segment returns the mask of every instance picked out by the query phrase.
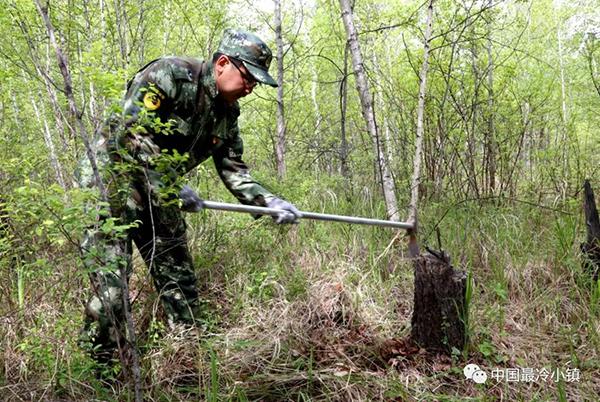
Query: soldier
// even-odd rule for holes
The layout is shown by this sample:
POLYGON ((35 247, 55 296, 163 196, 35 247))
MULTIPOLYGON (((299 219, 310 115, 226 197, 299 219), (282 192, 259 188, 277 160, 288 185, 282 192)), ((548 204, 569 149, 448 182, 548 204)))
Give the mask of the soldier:
MULTIPOLYGON (((278 86, 268 72, 272 54, 266 44, 254 34, 238 30, 227 29, 211 62, 185 57, 165 57, 150 62, 129 81, 121 112, 113 114, 107 121, 96 144, 100 172, 108 193, 109 211, 100 220, 99 226, 86 232, 82 246, 95 293, 87 304, 82 340, 91 349, 93 357, 102 363, 109 360, 124 334, 123 279, 119 273, 119 266, 126 266, 129 277, 131 262, 131 247, 134 242, 149 269, 170 325, 176 322, 193 324, 198 303, 198 293, 193 265, 186 238, 186 225, 181 211, 198 211, 202 209, 202 200, 191 188, 182 185, 182 176, 211 157, 224 184, 241 203, 280 209, 281 213, 273 219, 278 223, 295 223, 302 215, 292 204, 273 195, 253 179, 242 159, 243 145, 238 129, 239 99, 249 94, 258 83, 278 86)), ((89 163, 85 157, 79 169, 79 181, 82 186, 91 187, 95 184, 89 163)))

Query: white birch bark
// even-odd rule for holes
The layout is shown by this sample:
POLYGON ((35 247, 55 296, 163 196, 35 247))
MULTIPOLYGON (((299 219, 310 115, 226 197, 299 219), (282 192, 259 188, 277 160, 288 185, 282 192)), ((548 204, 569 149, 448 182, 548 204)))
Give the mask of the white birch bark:
MULTIPOLYGON (((494 69, 492 45, 492 31, 491 21, 488 21, 488 38, 486 47, 488 58, 487 74, 488 95, 488 112, 487 117, 488 121, 487 146, 487 164, 488 186, 488 195, 492 196, 495 194, 496 186, 496 170, 497 148, 494 115, 495 102, 493 84, 494 86, 494 69)), ((492 6, 491 1, 490 0, 489 7, 492 6)))
MULTIPOLYGON (((55 118, 56 129, 59 135, 61 142, 62 151, 66 152, 68 148, 67 138, 69 137, 65 128, 64 121, 68 126, 68 121, 65 117, 61 108, 54 88, 48 78, 50 75, 50 71, 51 55, 50 46, 46 46, 46 59, 45 72, 42 72, 41 67, 34 63, 36 70, 44 82, 46 90, 49 96, 55 118)), ((70 126, 69 129, 73 130, 70 126)))
POLYGON ((562 41, 562 36, 559 24, 557 26, 557 34, 558 52, 560 73, 561 85, 561 103, 562 119, 563 125, 567 126, 566 125, 568 118, 568 112, 566 98, 566 84, 564 68, 564 55, 562 41))
POLYGON ((358 39, 358 35, 354 23, 354 19, 349 0, 340 0, 340 4, 342 13, 342 17, 347 35, 351 53, 355 77, 356 85, 361 104, 363 116, 366 122, 368 131, 373 141, 377 164, 380 172, 383 192, 388 218, 393 221, 399 221, 399 214, 393 181, 386 158, 380 143, 374 113, 372 96, 370 92, 358 39))
POLYGON ((421 180, 421 167, 424 127, 424 119, 425 97, 427 85, 427 75, 429 64, 429 59, 430 41, 432 29, 433 11, 433 6, 434 0, 430 0, 428 5, 426 27, 424 41, 424 50, 423 61, 420 73, 420 82, 417 112, 417 122, 415 146, 415 154, 413 164, 413 172, 411 188, 411 199, 409 209, 409 222, 416 226, 417 222, 418 203, 419 193, 419 187, 421 180))
MULTIPOLYGON (((74 96, 71 75, 69 71, 67 59, 56 39, 54 28, 49 17, 48 10, 48 6, 42 6, 40 0, 35 0, 35 4, 38 12, 42 18, 47 30, 50 42, 55 50, 57 61, 64 83, 64 90, 68 103, 70 112, 72 119, 76 122, 79 133, 83 142, 103 201, 107 201, 108 197, 106 189, 99 174, 95 156, 90 144, 89 138, 74 96)), ((129 352, 131 357, 131 371, 133 375, 134 400, 137 402, 142 402, 143 398, 142 393, 139 357, 136 347, 135 327, 131 311, 129 300, 129 288, 127 280, 123 280, 123 305, 128 337, 129 352)), ((126 268, 123 264, 119 264, 121 278, 127 278, 126 268)))
POLYGON ((22 126, 20 118, 20 110, 19 105, 17 101, 16 95, 14 90, 10 91, 13 108, 13 109, 15 124, 18 130, 22 130, 22 126))
MULTIPOLYGON (((390 129, 385 108, 385 104, 383 95, 381 93, 374 91, 375 102, 379 111, 383 117, 383 123, 384 140, 381 144, 382 149, 386 156, 389 166, 393 166, 393 159, 391 135, 390 129)), ((376 67, 378 64, 377 52, 373 52, 373 63, 376 67)), ((386 67, 390 68, 391 64, 389 61, 389 52, 386 51, 386 67)), ((385 42, 383 47, 386 47, 385 42)))
POLYGON ((285 152, 286 154, 286 129, 284 109, 284 91, 283 84, 284 80, 283 57, 283 44, 282 33, 281 10, 281 0, 274 0, 275 9, 274 12, 274 22, 276 38, 277 56, 277 119, 276 154, 277 173, 279 178, 283 178, 286 173, 285 152))
POLYGON ((131 31, 128 28, 128 19, 126 13, 126 8, 125 4, 123 0, 114 0, 113 3, 115 11, 115 20, 119 43, 122 61, 124 67, 128 67, 129 63, 130 48, 127 34, 131 31))
POLYGON ((43 109, 43 102, 39 101, 44 98, 40 95, 38 95, 38 101, 36 101, 30 93, 30 98, 33 109, 37 119, 43 125, 42 130, 44 141, 48 151, 51 165, 54 171, 57 182, 64 189, 66 189, 62 168, 58 159, 52 139, 51 133, 46 119, 44 109, 41 114, 36 104, 40 103, 40 104, 43 109))
MULTIPOLYGON (((319 143, 321 140, 321 133, 320 129, 322 121, 322 117, 320 113, 320 108, 318 102, 317 96, 318 88, 318 77, 316 65, 316 62, 311 63, 312 80, 311 87, 311 98, 313 105, 315 117, 315 126, 314 137, 319 143)), ((318 178, 319 170, 319 164, 314 162, 313 167, 318 178)))
POLYGON ((341 128, 340 151, 340 172, 345 179, 349 179, 348 156, 348 146, 346 129, 347 103, 347 96, 348 92, 347 88, 348 78, 348 53, 349 49, 346 44, 344 53, 343 76, 340 85, 340 110, 341 122, 340 124, 341 128))
POLYGON ((106 61, 107 48, 106 43, 107 43, 106 36, 106 15, 105 17, 106 9, 105 0, 99 0, 100 16, 100 33, 102 37, 101 46, 102 51, 101 56, 101 61, 102 65, 105 65, 106 61))
POLYGON ((531 126, 529 120, 530 106, 528 101, 524 101, 521 107, 523 119, 523 125, 525 134, 524 149, 524 156, 525 170, 529 172, 529 179, 533 181, 532 159, 531 155, 534 148, 534 144, 533 137, 531 130, 531 126))
POLYGON ((57 42, 55 37, 54 28, 50 20, 47 7, 42 7, 39 0, 35 0, 36 7, 46 26, 50 42, 55 51, 59 68, 63 77, 64 85, 64 91, 68 102, 69 110, 72 118, 76 123, 81 138, 85 146, 86 152, 89 159, 99 189, 103 200, 107 200, 107 193, 98 171, 95 155, 90 144, 89 138, 80 114, 74 97, 71 76, 68 67, 68 61, 57 42))
POLYGON ((567 130, 568 114, 567 103, 566 84, 564 64, 564 57, 562 41, 562 35, 560 27, 560 21, 556 17, 557 29, 558 54, 560 74, 561 88, 561 110, 562 124, 560 127, 557 137, 556 146, 561 148, 562 174, 562 179, 560 179, 559 187, 560 187, 562 199, 566 199, 568 182, 564 178, 568 177, 569 156, 568 149, 568 135, 567 130))

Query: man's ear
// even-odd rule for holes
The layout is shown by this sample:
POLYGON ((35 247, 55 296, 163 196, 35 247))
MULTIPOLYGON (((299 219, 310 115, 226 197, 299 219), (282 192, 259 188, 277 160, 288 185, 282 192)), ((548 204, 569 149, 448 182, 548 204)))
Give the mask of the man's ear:
POLYGON ((229 58, 225 55, 220 55, 217 59, 215 63, 215 71, 216 71, 218 75, 220 75, 228 64, 230 63, 229 58))

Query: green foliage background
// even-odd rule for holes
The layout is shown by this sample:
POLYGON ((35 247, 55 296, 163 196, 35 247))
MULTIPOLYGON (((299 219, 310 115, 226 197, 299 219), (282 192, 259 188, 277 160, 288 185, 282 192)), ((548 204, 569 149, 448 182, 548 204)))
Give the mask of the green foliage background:
MULTIPOLYGON (((469 324, 471 343, 448 362, 422 357, 377 361, 375 344, 409 334, 412 275, 401 240, 390 230, 308 222, 285 229, 247 216, 207 212, 189 217, 189 235, 206 304, 208 330, 200 340, 170 335, 161 322, 148 276, 139 260, 132 280, 147 400, 462 400, 466 399, 591 400, 600 393, 599 287, 581 267, 579 248, 587 230, 580 211, 581 184, 588 177, 598 189, 600 96, 593 83, 599 80, 600 15, 595 1, 438 1, 435 6, 426 106, 419 242, 437 247, 435 228, 455 264, 474 277, 469 324), (581 370, 581 381, 474 386, 461 375, 467 361, 486 367, 573 367, 581 370), (356 325, 325 331, 311 322, 327 299, 352 316, 356 325), (186 370, 193 372, 193 382, 177 383, 186 370)), ((75 346, 88 286, 77 245, 84 229, 95 217, 82 208, 89 194, 74 185, 73 170, 85 151, 68 111, 61 75, 44 25, 32 1, 7 0, 0 9, 0 151, 0 323, 0 400, 91 400, 126 400, 127 384, 108 386, 94 377, 92 362, 75 346), (59 165, 55 167, 49 158, 53 147, 59 165)), ((344 78, 346 40, 337 1, 283 1, 283 19, 288 175, 276 181, 275 152, 276 92, 261 86, 242 102, 241 130, 253 176, 303 210, 385 218, 385 207, 352 74, 344 78), (341 125, 346 127, 349 173, 342 177, 341 125), (347 79, 348 101, 346 119, 342 119, 340 101, 343 78, 347 79)), ((236 1, 93 0, 48 2, 59 45, 67 55, 77 101, 88 134, 99 128, 111 105, 121 98, 127 79, 145 63, 162 55, 211 56, 224 28, 236 26, 256 31, 275 49, 271 4, 236 1)), ((399 205, 408 205, 414 150, 419 71, 422 62, 425 5, 419 1, 356 2, 354 10, 381 136, 394 177, 399 205)), ((190 175, 189 182, 206 199, 232 201, 209 162, 190 175)))

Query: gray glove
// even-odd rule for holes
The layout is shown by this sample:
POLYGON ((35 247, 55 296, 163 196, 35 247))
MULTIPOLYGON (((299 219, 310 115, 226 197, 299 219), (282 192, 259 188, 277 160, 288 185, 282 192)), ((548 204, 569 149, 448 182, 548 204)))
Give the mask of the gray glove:
POLYGON ((266 200, 267 207, 282 210, 279 214, 273 217, 274 221, 278 224, 285 223, 297 223, 302 216, 300 211, 292 204, 277 197, 273 197, 266 200))
POLYGON ((198 212, 202 210, 204 206, 203 200, 188 186, 184 185, 180 192, 179 196, 182 203, 181 210, 187 212, 198 212))

